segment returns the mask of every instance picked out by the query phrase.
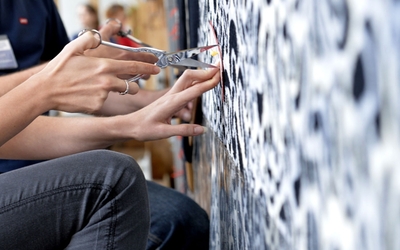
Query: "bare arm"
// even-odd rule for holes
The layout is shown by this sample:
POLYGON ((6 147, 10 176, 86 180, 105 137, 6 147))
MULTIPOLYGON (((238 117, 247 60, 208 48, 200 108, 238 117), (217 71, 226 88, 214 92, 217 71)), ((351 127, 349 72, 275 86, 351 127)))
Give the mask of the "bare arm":
MULTIPOLYGON (((51 109, 72 112, 87 112, 91 113, 97 110, 102 106, 110 91, 123 91, 126 87, 125 83, 117 76, 137 74, 143 72, 147 74, 154 74, 159 72, 159 68, 151 64, 139 62, 124 61, 101 58, 88 57, 83 55, 84 51, 93 47, 97 44, 96 38, 92 34, 88 33, 68 44, 60 54, 47 64, 45 68, 1 97, 0 98, 0 145, 2 145, 21 131, 39 115, 51 109)), ((130 90, 130 94, 134 94, 138 91, 138 87, 136 83, 132 83, 130 90)))
MULTIPOLYGON (((95 115, 104 116, 110 116, 126 114, 134 112, 148 105, 156 100, 166 93, 170 88, 157 91, 153 91, 140 89, 136 95, 128 95, 122 96, 117 93, 111 92, 101 109, 96 112, 95 115)), ((147 53, 137 53, 103 46, 99 46, 96 50, 87 50, 83 53, 86 55, 95 57, 112 58, 120 60, 136 60, 151 63, 155 63, 157 59, 154 55, 147 53)), ((99 31, 103 40, 109 41, 111 36, 116 35, 120 28, 119 24, 114 22, 109 22, 108 24, 104 25, 100 31, 99 31)), ((190 100, 187 105, 176 113, 175 116, 185 121, 190 121, 191 115, 192 102, 190 100)), ((133 76, 127 76, 128 79, 133 76)))
MULTIPOLYGON (((169 89, 168 87, 167 89, 155 91, 140 89, 136 95, 128 95, 122 96, 117 93, 110 93, 102 108, 94 114, 102 116, 110 116, 126 114, 134 112, 148 105, 166 93, 169 89)), ((147 53, 140 53, 127 51, 103 46, 99 46, 97 49, 85 51, 85 55, 96 57, 111 58, 122 60, 137 60, 150 63, 154 63, 158 60, 154 55, 147 53)), ((109 41, 111 37, 119 32, 120 26, 117 22, 109 22, 99 31, 103 40, 109 41)), ((132 77, 131 75, 126 78, 132 77)))
POLYGON ((41 116, 36 119, 20 133, 9 140, 0 147, 0 158, 17 159, 48 159, 93 149, 104 148, 116 142, 130 139, 143 140, 155 140, 177 135, 186 136, 194 136, 204 133, 204 129, 201 125, 190 124, 170 125, 173 115, 191 100, 216 86, 220 80, 219 68, 207 71, 186 71, 173 87, 164 95, 149 105, 138 111, 130 114, 112 117, 49 117, 41 116))
POLYGON ((114 120, 109 118, 85 117, 56 117, 40 116, 22 131, 10 140, 0 147, 0 158, 38 160, 49 159, 89 150, 104 148, 111 145, 119 140, 118 131, 114 131, 117 126, 114 125, 114 120))
MULTIPOLYGON (((168 91, 166 88, 165 90, 157 91, 139 90, 138 95, 127 95, 122 98, 118 93, 110 93, 110 96, 101 109, 96 113, 105 116, 130 113, 144 107, 158 98, 168 91)), ((157 59, 154 55, 146 53, 136 53, 103 46, 101 46, 94 50, 88 50, 84 51, 84 54, 92 57, 111 58, 121 60, 130 60, 141 61, 150 63, 154 63, 157 59)), ((0 97, 6 93, 28 79, 28 78, 42 70, 46 66, 47 62, 43 64, 21 71, 0 77, 0 81, 2 84, 0 90, 0 97)), ((103 40, 107 40, 118 32, 120 27, 118 24, 111 22, 104 26, 100 31, 103 40)), ((132 77, 132 75, 126 75, 126 79, 132 77)))
MULTIPOLYGON (((59 55, 49 62, 42 70, 0 97, 0 158, 25 159, 47 159, 92 149, 103 148, 118 141, 130 139, 143 140, 152 140, 170 137, 175 135, 188 136, 200 135, 205 131, 201 125, 189 124, 171 125, 172 116, 186 106, 189 102, 217 85, 219 81, 219 69, 204 71, 189 70, 185 72, 168 92, 147 106, 134 113, 112 117, 67 118, 53 117, 41 117, 40 114, 51 109, 72 112, 92 113, 99 110, 103 105, 110 91, 119 92, 124 91, 126 86, 120 75, 151 74, 156 74, 161 70, 151 63, 117 60, 84 56, 84 52, 96 46, 98 42, 91 32, 84 35, 68 44, 59 55)), ((131 83, 129 94, 136 94, 138 90, 137 83, 131 83)))
POLYGON ((45 67, 46 63, 24 70, 20 71, 10 74, 2 76, 0 76, 0 81, 2 85, 0 89, 0 96, 2 96, 9 91, 28 79, 30 77, 35 74, 41 70, 45 67))

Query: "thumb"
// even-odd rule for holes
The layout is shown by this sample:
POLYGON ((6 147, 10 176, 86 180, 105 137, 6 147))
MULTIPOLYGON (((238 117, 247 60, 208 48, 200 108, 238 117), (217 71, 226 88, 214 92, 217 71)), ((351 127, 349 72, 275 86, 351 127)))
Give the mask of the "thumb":
POLYGON ((95 32, 96 31, 87 30, 76 39, 70 42, 69 44, 72 49, 73 52, 82 54, 85 50, 97 48, 101 43, 101 38, 100 34, 95 32))
POLYGON ((109 41, 111 37, 118 34, 118 33, 121 29, 121 23, 113 19, 110 19, 104 26, 103 25, 99 31, 101 35, 104 40, 109 41))

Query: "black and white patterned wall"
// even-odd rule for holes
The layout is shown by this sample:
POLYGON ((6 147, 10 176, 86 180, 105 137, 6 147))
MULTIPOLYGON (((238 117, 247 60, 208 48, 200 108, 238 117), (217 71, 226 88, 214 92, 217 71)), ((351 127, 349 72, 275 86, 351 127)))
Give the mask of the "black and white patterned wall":
MULTIPOLYGON (((400 249, 400 1, 395 0, 218 0, 200 0, 199 45, 211 44, 209 21, 214 27, 222 50, 223 83, 202 97, 203 123, 210 128, 208 134, 195 139, 194 165, 197 180, 202 179, 201 173, 210 176, 209 187, 198 182, 195 190, 211 190, 210 212, 211 222, 211 249, 400 249)), ((204 61, 211 61, 209 54, 199 58, 204 61)))

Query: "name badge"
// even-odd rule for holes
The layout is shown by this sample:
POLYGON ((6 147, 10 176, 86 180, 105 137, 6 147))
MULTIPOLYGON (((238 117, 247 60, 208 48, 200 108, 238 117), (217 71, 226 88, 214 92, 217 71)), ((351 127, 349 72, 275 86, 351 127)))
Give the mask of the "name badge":
POLYGON ((8 38, 7 35, 0 35, 0 69, 14 69, 18 67, 18 65, 14 55, 14 53, 8 38))

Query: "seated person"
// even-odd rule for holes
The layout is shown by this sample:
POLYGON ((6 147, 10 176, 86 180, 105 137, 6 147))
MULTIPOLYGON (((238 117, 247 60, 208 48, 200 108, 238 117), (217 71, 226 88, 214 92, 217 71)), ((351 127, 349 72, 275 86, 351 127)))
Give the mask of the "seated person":
MULTIPOLYGON (((124 75, 159 73, 159 68, 148 63, 89 57, 83 55, 84 51, 93 47, 96 43, 96 38, 89 32, 68 44, 63 51, 46 65, 43 69, 15 87, 0 98, 0 110, 2 118, 0 122, 0 157, 12 159, 53 159, 5 173, 0 176, 0 187, 3 192, 0 201, 0 220, 8 226, 0 229, 0 249, 56 249, 63 248, 86 249, 109 249, 113 248, 130 249, 144 249, 150 223, 146 182, 138 166, 130 157, 109 151, 90 151, 103 148, 115 142, 131 139, 142 140, 154 140, 176 135, 193 136, 204 133, 204 129, 201 125, 189 124, 171 125, 170 121, 174 114, 189 101, 217 85, 219 81, 219 69, 193 71, 188 69, 167 93, 149 105, 133 113, 111 117, 75 117, 71 118, 40 116, 45 112, 52 109, 70 112, 92 112, 100 109, 110 91, 124 92, 125 82, 117 76, 124 75), (9 112, 9 107, 14 107, 13 112, 9 112)), ((138 86, 133 83, 129 88, 129 94, 137 94, 138 86)))
MULTIPOLYGON (((101 92, 101 98, 95 102, 95 107, 89 106, 89 102, 79 108, 70 106, 66 107, 60 106, 48 108, 44 112, 50 109, 55 109, 67 111, 92 112, 102 115, 118 115, 129 114, 151 103, 167 93, 168 89, 153 93, 140 90, 136 84, 130 83, 130 94, 138 94, 121 96, 117 92, 123 92, 126 87, 124 82, 115 76, 110 76, 110 72, 117 70, 118 61, 112 61, 104 59, 96 61, 97 57, 154 62, 154 57, 145 54, 135 53, 129 53, 100 46, 94 50, 89 50, 90 46, 81 41, 73 46, 80 46, 79 56, 86 54, 92 56, 84 59, 86 63, 76 63, 75 68, 65 71, 62 75, 57 71, 49 71, 49 69, 59 69, 54 65, 62 65, 67 62, 80 61, 82 57, 72 57, 65 61, 55 58, 50 65, 41 62, 51 60, 69 41, 52 0, 46 0, 29 2, 21 0, 7 2, 12 8, 1 8, 0 20, 7 20, 20 15, 28 17, 28 25, 19 24, 9 25, 3 21, 0 26, 0 34, 7 34, 12 45, 18 62, 18 68, 1 70, 0 85, 0 95, 9 96, 17 91, 23 83, 24 89, 32 90, 32 94, 39 94, 28 85, 47 72, 53 83, 48 89, 57 90, 58 84, 73 78, 82 84, 73 89, 73 84, 66 88, 66 92, 74 92, 75 96, 66 100, 67 102, 87 100, 94 100, 95 93, 84 93, 98 84, 109 85, 112 79, 114 84, 119 80, 118 85, 101 92), (20 39, 28 28, 28 34, 36 36, 25 41, 20 39), (109 72, 101 72, 105 65, 109 67, 109 72), (53 21, 45 21, 44 16, 53 21), (39 9, 44 13, 38 13, 39 9)), ((72 118, 50 117, 40 117, 24 120, 21 126, 15 126, 14 134, 6 130, 2 130, 6 135, 1 148, 5 153, 0 154, 0 158, 9 159, 34 160, 40 161, 59 157, 98 148, 105 148, 113 143, 131 138, 140 139, 151 139, 162 138, 182 133, 199 134, 202 130, 201 126, 196 127, 200 132, 179 130, 175 129, 174 133, 162 130, 156 130, 159 135, 154 135, 150 138, 146 137, 127 135, 120 137, 110 134, 113 130, 106 133, 99 133, 102 122, 109 121, 114 121, 127 116, 118 116, 113 119, 108 120, 104 117, 93 117, 76 120, 72 118), (31 125, 23 129, 27 124, 31 125)), ((148 248, 166 245, 171 241, 182 245, 199 242, 208 242, 208 217, 200 207, 187 197, 175 191, 147 181, 151 216, 151 224, 148 248), (156 210, 157 207, 164 207, 164 210, 156 210), (181 237, 186 241, 177 241, 181 237), (157 220, 158 216, 164 220, 157 220)), ((158 68, 146 63, 132 61, 127 72, 118 73, 132 75, 140 73, 150 74, 159 72, 158 68)), ((0 163, 0 172, 6 172, 33 164, 33 162, 12 160, 5 163, 0 163)), ((120 27, 111 24, 106 26, 101 31, 104 40, 117 33, 120 27)), ((181 109, 184 105, 174 110, 176 115, 188 114, 188 110, 181 109)), ((186 80, 193 82, 199 75, 189 73, 186 80)), ((209 73, 200 76, 202 82, 213 76, 209 73)), ((8 107, 21 107, 20 103, 8 107)), ((64 53, 64 57, 72 56, 64 53)), ((185 99, 187 104, 191 99, 185 99)))

